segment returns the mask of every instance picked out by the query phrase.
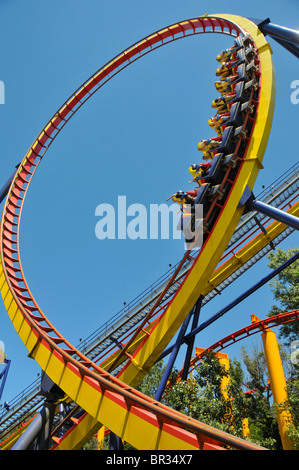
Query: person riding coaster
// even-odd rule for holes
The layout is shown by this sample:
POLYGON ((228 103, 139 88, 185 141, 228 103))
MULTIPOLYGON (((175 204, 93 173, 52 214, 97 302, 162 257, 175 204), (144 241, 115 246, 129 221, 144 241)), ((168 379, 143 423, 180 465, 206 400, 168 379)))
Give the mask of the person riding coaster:
POLYGON ((197 190, 187 191, 185 192, 181 190, 173 194, 173 195, 166 199, 168 202, 171 198, 173 202, 176 202, 181 205, 193 205, 195 201, 197 193, 197 190))
MULTIPOLYGON (((234 87, 234 86, 238 80, 239 79, 239 75, 238 70, 237 72, 231 75, 227 76, 220 76, 220 80, 217 80, 216 84, 217 83, 219 83, 224 82, 234 87)), ((218 89, 217 91, 219 91, 218 89)), ((215 86, 216 88, 216 85, 215 86)))
POLYGON ((213 100, 211 105, 212 107, 217 109, 227 105, 227 103, 231 102, 236 96, 236 92, 234 91, 233 91, 213 100))
POLYGON ((215 99, 212 102, 211 107, 215 109, 216 109, 218 115, 223 116, 221 115, 225 115, 230 112, 231 107, 234 102, 235 96, 236 98, 236 93, 233 92, 215 99))
POLYGON ((225 127, 226 123, 230 118, 230 112, 226 112, 222 114, 218 114, 218 113, 213 117, 208 120, 208 123, 211 128, 216 132, 218 136, 221 136, 225 127))
POLYGON ((193 164, 189 167, 189 171, 193 177, 193 180, 188 183, 193 183, 193 182, 197 183, 199 187, 203 184, 205 183, 205 177, 208 176, 210 167, 211 167, 211 163, 209 162, 206 162, 198 164, 193 164))
POLYGON ((236 57, 236 53, 239 48, 237 46, 233 46, 230 48, 226 49, 222 51, 216 56, 216 60, 221 63, 231 61, 229 60, 234 60, 236 57))
POLYGON ((208 140, 203 140, 198 143, 198 150, 202 151, 203 153, 203 159, 206 160, 212 160, 216 151, 217 148, 221 145, 222 141, 222 137, 223 136, 219 135, 216 137, 212 138, 208 140))
POLYGON ((215 82, 215 87, 218 92, 222 94, 220 95, 226 95, 226 94, 234 91, 236 84, 236 82, 232 82, 226 78, 225 79, 218 81, 215 82))
POLYGON ((225 78, 228 76, 235 74, 238 66, 239 65, 239 61, 237 60, 232 60, 234 61, 224 62, 221 65, 221 66, 216 69, 216 76, 219 76, 225 78))
POLYGON ((223 50, 218 54, 217 53, 216 60, 220 63, 235 59, 236 57, 237 51, 245 47, 249 47, 251 42, 248 34, 247 34, 242 38, 236 38, 234 42, 234 45, 227 49, 223 50))
POLYGON ((202 234, 203 220, 203 215, 201 206, 195 203, 198 189, 193 190, 185 192, 181 190, 177 192, 165 200, 167 201, 171 199, 181 205, 180 212, 181 212, 181 216, 177 226, 177 230, 183 231, 186 243, 192 243, 192 248, 200 248, 202 243, 201 238, 197 237, 202 234), (193 245, 196 240, 197 244, 193 245))

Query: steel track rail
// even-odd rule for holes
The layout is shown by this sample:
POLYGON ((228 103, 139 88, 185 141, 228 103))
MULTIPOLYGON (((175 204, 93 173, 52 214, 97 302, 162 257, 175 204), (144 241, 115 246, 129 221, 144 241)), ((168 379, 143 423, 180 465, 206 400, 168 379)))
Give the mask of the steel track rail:
POLYGON ((280 326, 286 323, 294 322, 299 320, 299 309, 288 312, 285 312, 263 320, 257 321, 234 332, 218 341, 212 345, 202 351, 195 356, 190 363, 190 372, 192 372, 196 366, 197 363, 210 351, 220 351, 230 346, 251 336, 260 332, 264 329, 268 327, 275 327, 280 326))
MULTIPOLYGON (((209 352, 213 351, 218 352, 234 344, 260 332, 270 327, 276 327, 299 320, 299 308, 291 311, 278 314, 263 320, 255 320, 250 324, 234 332, 219 340, 207 348, 204 348, 193 357, 190 363, 189 373, 191 373, 195 370, 196 366, 209 352)), ((183 369, 181 369, 177 376, 177 381, 179 381, 182 375, 183 369)), ((167 389, 165 394, 167 396, 167 389)))
MULTIPOLYGON (((137 309, 132 309, 128 306, 129 312, 124 315, 123 310, 114 316, 109 330, 107 323, 106 323, 91 335, 81 342, 77 349, 81 350, 90 360, 94 360, 102 351, 110 346, 112 341, 106 346, 105 341, 109 340, 111 335, 117 335, 119 330, 126 325, 126 321, 130 321, 135 319, 135 315, 139 315, 142 311, 161 291, 159 284, 162 278, 162 285, 165 277, 169 276, 167 273, 157 280, 155 284, 147 289, 144 297, 139 296, 128 305, 137 303, 142 305, 137 309), (147 291, 156 292, 155 296, 151 295, 148 301, 147 291), (94 350, 102 346, 102 348, 94 354, 94 350), (100 331, 106 331, 101 335, 100 331)), ((263 195, 271 190, 271 199, 269 202, 269 196, 262 199, 258 196, 262 201, 271 203, 279 197, 280 199, 279 204, 275 204, 275 207, 279 207, 279 205, 287 200, 287 196, 291 196, 298 191, 298 185, 299 173, 293 167, 291 181, 289 177, 278 188, 273 191, 276 182, 273 182, 263 193, 263 195)), ((260 215, 262 220, 266 218, 263 214, 253 213, 242 220, 233 236, 234 242, 239 241, 240 237, 243 242, 245 237, 244 233, 252 229, 258 228, 255 219, 260 215), (249 223, 252 219, 253 223, 249 223)), ((18 412, 24 402, 29 404, 32 391, 28 392, 29 386, 13 399, 9 404, 10 410, 14 410, 18 412), (24 401, 26 396, 29 395, 28 400, 24 401)), ((213 291, 203 299, 203 305, 209 301, 226 287, 227 283, 223 286, 220 284, 217 288, 217 293, 213 291)), ((0 426, 3 422, 3 418, 5 419, 11 415, 12 411, 0 415, 0 426)), ((39 391, 39 384, 36 380, 34 383, 34 395, 39 391)), ((229 252, 227 249, 222 258, 223 259, 231 253, 231 248, 229 252)), ((185 271, 179 276, 185 276, 188 271, 188 266, 185 271)), ((232 243, 230 243, 229 248, 231 247, 232 243)), ((136 319, 136 323, 140 320, 136 319)), ((122 331, 119 335, 123 335, 122 331)))
MULTIPOLYGON (((161 287, 159 286, 154 290, 149 299, 145 298, 144 303, 140 300, 140 306, 130 312, 124 314, 122 310, 118 323, 116 321, 109 329, 104 327, 105 331, 102 335, 96 332, 88 338, 81 342, 78 348, 80 350, 91 359, 95 361, 102 352, 112 345, 118 342, 134 328, 146 314, 147 311, 160 294, 165 284, 162 283, 161 287)), ((215 289, 205 296, 202 302, 202 307, 216 296, 240 275, 240 269, 234 275, 230 274, 227 279, 217 286, 217 289, 215 289)), ((237 257, 237 251, 244 240, 249 238, 259 230, 258 225, 248 225, 248 230, 250 227, 253 231, 245 236, 244 227, 242 227, 243 237, 239 242, 235 248, 230 247, 225 253, 221 260, 222 261, 230 255, 231 257, 234 253, 237 257)), ((173 296, 179 287, 179 281, 185 277, 189 273, 190 266, 187 266, 177 277, 175 282, 171 285, 171 291, 168 291, 161 303, 166 302, 169 298, 173 296)), ((284 229, 286 237, 294 230, 284 229)), ((260 259, 257 252, 254 258, 254 263, 260 259)), ((279 243, 284 239, 282 237, 276 242, 279 243)), ((253 263, 248 263, 248 267, 252 267, 253 263)), ((241 272, 244 273, 246 269, 244 267, 241 272)), ((286 209, 288 205, 284 205, 283 208, 286 209)), ((263 250, 263 256, 267 253, 263 250)), ((271 244, 269 249, 272 249, 271 244)))
MULTIPOLYGON (((131 302, 97 330, 79 344, 77 348, 91 359, 96 360, 97 356, 114 341, 119 339, 145 316, 147 310, 158 297, 169 278, 169 272, 166 273, 151 286, 146 291, 131 302)), ((239 246, 245 238, 249 238, 250 230, 255 231, 258 227, 257 222, 262 225, 267 217, 260 213, 254 212, 244 217, 233 236, 232 240, 220 261, 231 254, 233 249, 233 244, 239 246)), ((284 202, 298 190, 299 170, 291 181, 287 180, 285 188, 275 191, 273 196, 261 200, 270 204, 270 203, 275 207, 280 207, 284 202)), ((188 261, 179 274, 162 301, 162 303, 168 300, 176 291, 178 287, 177 281, 179 281, 186 276, 191 266, 192 261, 190 258, 188 264, 188 261)), ((213 291, 203 301, 203 305, 210 300, 222 290, 222 286, 217 286, 217 292, 213 291)), ((174 264, 174 269, 178 265, 174 264)), ((283 205, 283 209, 287 206, 283 205)))
POLYGON ((273 327, 277 327, 282 325, 288 323, 294 322, 299 320, 299 308, 291 311, 278 314, 270 317, 263 320, 257 320, 246 326, 234 332, 219 340, 212 345, 207 348, 195 357, 190 364, 192 370, 198 361, 202 359, 209 351, 220 351, 238 342, 243 340, 268 328, 273 327))
MULTIPOLYGON (((15 399, 8 403, 10 410, 1 415, 0 420, 0 434, 2 439, 9 430, 19 422, 20 423, 27 419, 26 416, 28 412, 28 409, 32 409, 42 405, 44 399, 40 394, 40 385, 39 381, 35 381, 32 385, 18 395, 15 399)), ((218 292, 214 291, 216 296, 226 287, 230 284, 226 280, 216 288, 218 292)), ((243 265, 242 269, 237 270, 231 281, 232 282, 246 270, 246 266, 243 265)), ((213 291, 204 298, 203 304, 207 303, 211 298, 213 291)), ((284 236, 280 236, 278 240, 275 239, 275 247, 284 239, 284 236)), ((82 351, 89 359, 94 360, 89 351, 82 351)), ((294 230, 286 229, 281 233, 287 236, 294 230)), ((262 249, 261 256, 264 256, 269 250, 262 249)), ((257 262, 261 258, 254 254, 254 262, 257 262)), ((245 263, 250 267, 254 264, 253 261, 245 263)), ((100 352, 105 348, 106 350, 112 341, 108 345, 104 345, 100 352)), ((101 344, 100 340, 98 338, 97 347, 101 344)), ((94 347, 89 349, 92 353, 94 347)), ((101 361, 102 356, 97 362, 101 361)), ((269 239, 273 239, 268 235, 269 239)))
MULTIPOLYGON (((130 48, 108 64, 83 85, 52 118, 33 144, 23 160, 10 188, 6 201, 1 224, 1 261, 3 269, 1 276, 0 286, 5 305, 14 325, 29 351, 30 356, 36 359, 52 379, 75 401, 92 414, 96 413, 91 395, 103 404, 95 415, 100 422, 106 415, 105 408, 119 412, 123 409, 122 417, 128 422, 134 422, 135 416, 133 410, 137 406, 139 417, 144 407, 155 416, 159 416, 159 437, 169 435, 167 421, 172 418, 174 426, 183 427, 195 435, 200 449, 205 440, 210 439, 240 448, 253 448, 257 447, 248 443, 191 420, 142 396, 128 385, 99 368, 70 344, 52 325, 40 309, 31 293, 24 276, 19 255, 18 236, 19 224, 23 203, 31 180, 42 158, 56 136, 70 118, 98 88, 101 80, 106 81, 121 68, 131 63, 136 54, 147 53, 155 47, 163 45, 167 39, 174 40, 186 36, 186 31, 197 34, 196 26, 201 28, 201 32, 218 32, 231 35, 244 34, 244 30, 234 23, 233 19, 243 21, 250 30, 252 23, 237 17, 221 18, 215 17, 203 17, 173 25, 158 32, 130 48), (75 353, 79 360, 73 359, 75 353)), ((257 156, 253 157, 249 155, 246 161, 247 175, 244 181, 252 187, 258 171, 270 129, 273 110, 273 90, 271 86, 268 90, 263 87, 262 109, 270 120, 258 116, 256 127, 262 133, 251 148, 249 138, 248 143, 252 153, 256 145, 257 156)), ((260 35, 258 42, 263 74, 268 69, 268 79, 272 80, 267 44, 260 35)), ((241 184, 245 175, 245 170, 238 172, 238 185, 234 186, 230 200, 241 197, 241 184)), ((241 210, 232 215, 232 203, 228 203, 222 213, 231 214, 235 224, 241 215, 241 210)), ((223 243, 227 243, 225 236, 219 238, 218 222, 209 234, 211 238, 215 237, 223 243)), ((148 431, 154 425, 145 413, 142 422, 144 427, 149 426, 148 431)), ((220 244, 218 249, 220 258, 220 251, 226 248, 220 244)), ((116 423, 111 422, 112 431, 116 423)), ((256 35, 257 27, 251 33, 256 35)), ((209 243, 205 247, 207 252, 209 243)))
MULTIPOLYGON (((234 344, 262 331, 270 327, 276 327, 299 320, 299 310, 297 309, 292 311, 278 314, 272 317, 262 320, 258 320, 254 321, 251 325, 246 326, 227 336, 223 338, 207 348, 196 354, 196 356, 190 362, 190 374, 194 370, 198 362, 203 359, 208 352, 213 351, 217 352, 222 350, 234 344)), ((178 379, 180 379, 182 371, 182 369, 178 375, 178 379)), ((72 425, 75 429, 76 424, 72 425)), ((167 389, 166 392, 167 395, 167 389)))
MULTIPOLYGON (((253 240, 238 251, 213 273, 213 277, 210 282, 210 285, 206 292, 202 302, 203 307, 210 299, 210 294, 218 295, 224 289, 230 285, 270 251, 285 239, 289 235, 295 230, 288 227, 283 230, 283 226, 277 222, 273 222, 264 231, 259 232, 253 240), (229 273, 228 277, 225 272, 229 273)), ((97 359, 105 370, 111 361, 111 354, 113 358, 113 347, 112 347, 97 359)), ((145 338, 145 333, 142 333, 129 350, 130 354, 134 353, 140 344, 145 338)), ((296 202, 289 211, 294 215, 299 216, 299 201, 296 202)), ((158 314, 163 315, 164 310, 170 304, 170 300, 163 309, 162 307, 158 314)), ((124 342, 128 341, 130 332, 121 340, 124 342)), ((166 349, 160 357, 165 357, 166 349)), ((120 364, 114 373, 119 372, 120 364)))

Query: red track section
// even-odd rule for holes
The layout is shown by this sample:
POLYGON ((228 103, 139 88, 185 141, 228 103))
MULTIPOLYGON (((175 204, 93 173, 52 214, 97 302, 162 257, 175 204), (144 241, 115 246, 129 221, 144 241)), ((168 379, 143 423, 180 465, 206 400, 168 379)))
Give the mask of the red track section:
MULTIPOLYGON (((68 353, 74 349, 49 321, 37 304, 27 284, 21 265, 18 241, 19 222, 23 203, 32 178, 38 166, 48 149, 65 125, 87 100, 109 80, 127 66, 149 52, 167 43, 193 34, 210 33, 217 32, 235 37, 243 31, 230 21, 219 18, 207 18, 203 17, 185 21, 162 30, 140 41, 110 61, 82 85, 62 106, 48 122, 39 136, 31 146, 21 164, 12 184, 13 189, 9 194, 6 203, 6 210, 4 215, 2 248, 4 265, 9 276, 15 298, 25 313, 26 319, 33 328, 38 327, 39 335, 44 336, 46 341, 50 339, 54 347, 58 344, 68 353)), ((86 359, 82 357, 82 361, 89 363, 86 359)), ((79 357, 83 356, 79 352, 79 357)))
POLYGON ((195 366, 198 361, 203 358, 205 354, 210 351, 219 351, 246 338, 264 330, 271 327, 279 326, 286 323, 294 322, 299 320, 299 309, 283 313, 264 319, 265 320, 256 321, 249 325, 240 329, 233 333, 218 341, 203 351, 193 359, 190 363, 191 369, 195 366))

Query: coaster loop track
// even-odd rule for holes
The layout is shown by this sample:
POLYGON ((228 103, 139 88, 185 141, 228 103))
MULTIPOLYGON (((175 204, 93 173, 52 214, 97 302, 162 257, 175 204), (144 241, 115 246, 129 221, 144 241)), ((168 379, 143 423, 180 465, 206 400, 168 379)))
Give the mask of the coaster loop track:
POLYGON ((270 131, 274 107, 275 80, 270 47, 256 25, 246 19, 233 15, 207 15, 171 25, 143 39, 121 53, 90 77, 62 106, 48 122, 31 146, 22 161, 11 184, 5 203, 1 221, 1 249, 0 288, 6 309, 15 328, 29 352, 29 356, 36 360, 49 377, 76 403, 86 410, 92 419, 104 424, 116 434, 138 448, 158 449, 169 448, 195 449, 202 448, 208 443, 212 445, 227 445, 242 449, 258 448, 250 443, 221 432, 178 413, 142 395, 133 388, 147 372, 183 322, 200 294, 205 288, 235 229, 244 209, 239 203, 247 186, 251 191, 258 173, 262 166, 262 161, 270 131), (236 153, 237 168, 235 174, 229 164, 220 190, 226 189, 226 198, 220 205, 214 197, 213 208, 218 207, 217 215, 208 227, 204 244, 189 273, 172 300, 117 378, 95 364, 74 347, 59 333, 39 307, 26 281, 22 268, 19 250, 19 230, 23 204, 32 179, 41 161, 57 136, 70 119, 86 102, 97 91, 114 76, 126 67, 148 53, 168 43, 187 36, 204 33, 221 33, 235 38, 249 35, 255 48, 254 75, 258 79, 257 96, 251 93, 250 104, 254 106, 254 117, 246 116, 246 123, 250 122, 250 134, 244 141, 238 140, 236 153), (243 147, 242 158, 237 154, 243 147))

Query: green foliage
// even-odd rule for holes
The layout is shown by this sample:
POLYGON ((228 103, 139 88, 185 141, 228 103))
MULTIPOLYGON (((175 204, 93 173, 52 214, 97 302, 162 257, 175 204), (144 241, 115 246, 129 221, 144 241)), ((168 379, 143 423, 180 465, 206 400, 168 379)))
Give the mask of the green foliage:
MULTIPOLYGON (((219 362, 216 354, 212 351, 202 360, 191 377, 184 381, 175 381, 175 372, 171 379, 172 386, 165 397, 164 402, 171 407, 187 415, 212 426, 243 438, 243 428, 244 418, 248 419, 250 430, 250 440, 269 449, 276 450, 282 450, 276 414, 276 410, 268 380, 268 370, 263 350, 258 346, 253 346, 250 352, 243 347, 241 351, 241 362, 234 360, 230 360, 229 375, 230 379, 224 395, 221 386, 222 381, 228 374, 224 367, 219 362)), ((276 304, 271 309, 269 316, 282 312, 299 308, 299 262, 296 261, 276 277, 271 283, 273 294, 276 304)), ((281 345, 280 351, 288 384, 288 402, 283 406, 292 413, 293 420, 289 427, 289 435, 293 441, 295 448, 299 448, 299 383, 298 368, 291 364, 289 357, 281 345)), ((154 396, 159 384, 164 368, 162 362, 153 368, 151 372, 143 381, 140 389, 149 396, 154 396)), ((299 250, 295 248, 287 251, 279 249, 269 254, 269 268, 275 269, 299 250)), ((281 327, 281 336, 289 343, 298 337, 299 329, 298 322, 294 322, 281 327)))
MULTIPOLYGON (((276 406, 273 402, 272 393, 268 383, 268 372, 264 352, 255 346, 250 353, 242 347, 242 364, 237 361, 230 361, 230 380, 226 400, 221 392, 221 382, 226 373, 220 365, 216 356, 211 353, 201 362, 194 376, 185 383, 180 382, 173 387, 167 398, 169 405, 199 420, 211 425, 242 437, 242 422, 247 416, 250 427, 250 440, 269 449, 278 450, 282 449, 276 414, 276 406)), ((299 261, 296 261, 276 277, 271 283, 273 294, 277 304, 272 307, 269 316, 299 308, 299 261)), ((289 436, 294 444, 294 448, 299 449, 299 387, 298 366, 291 363, 290 358, 281 345, 280 351, 287 381, 288 401, 284 404, 284 408, 290 411, 292 416, 292 421, 289 426, 289 436)), ((274 269, 299 251, 295 248, 287 251, 279 249, 269 255, 269 267, 274 269)), ((287 345, 298 338, 299 328, 298 321, 281 326, 280 336, 285 339, 287 345)))
POLYGON ((155 395, 162 378, 165 367, 163 361, 159 361, 158 363, 154 364, 149 373, 145 375, 145 376, 137 387, 137 390, 148 396, 153 398, 155 395))
POLYGON ((238 383, 242 374, 241 369, 238 364, 232 364, 232 376, 230 386, 225 390, 229 396, 226 399, 221 389, 222 378, 229 376, 224 367, 219 362, 214 352, 210 351, 207 355, 200 363, 193 376, 184 381, 177 382, 172 388, 166 397, 167 404, 173 407, 177 410, 207 424, 235 435, 240 435, 242 432, 242 420, 245 415, 245 410, 241 402, 240 395, 238 392, 238 400, 232 400, 232 395, 238 388, 238 383), (235 404, 239 404, 238 410, 235 410, 235 404))
POLYGON ((281 449, 275 410, 270 403, 270 396, 266 393, 264 385, 266 381, 265 377, 264 360, 261 355, 257 355, 260 363, 256 364, 256 357, 250 358, 247 352, 244 356, 249 370, 247 380, 240 362, 236 360, 230 362, 228 386, 223 390, 221 387, 222 379, 228 376, 228 372, 219 362, 216 354, 212 351, 202 359, 193 376, 184 381, 177 382, 168 393, 165 400, 168 405, 181 412, 213 427, 243 438, 243 425, 245 418, 249 420, 250 426, 250 440, 269 449, 281 449), (257 389, 246 395, 243 390, 249 385, 257 385, 257 389))
POLYGON ((299 364, 294 364, 292 369, 291 374, 288 378, 287 385, 287 391, 288 397, 287 402, 277 408, 281 412, 285 410, 289 411, 292 417, 292 421, 288 424, 287 429, 287 433, 293 444, 294 450, 299 450, 299 364))
POLYGON ((83 447, 83 450, 98 450, 98 445, 97 438, 93 436, 83 447))
MULTIPOLYGON (((299 260, 296 260, 287 268, 282 271, 270 284, 271 285, 274 298, 278 303, 273 306, 267 316, 272 316, 284 312, 290 311, 299 308, 299 260)), ((298 248, 296 247, 285 251, 281 249, 277 249, 275 253, 271 252, 268 256, 270 260, 269 265, 270 269, 275 269, 298 252, 298 248)), ((299 326, 298 322, 293 322, 288 324, 283 325, 280 330, 280 337, 286 339, 289 343, 299 338, 299 326)))
POLYGON ((271 449, 281 449, 281 444, 276 416, 276 412, 271 399, 271 390, 268 383, 268 372, 264 353, 257 345, 253 347, 250 355, 243 346, 241 354, 247 373, 244 379, 247 400, 247 406, 246 406, 248 418, 250 422, 250 434, 252 439, 257 443, 271 449))
POLYGON ((170 390, 167 394, 166 399, 164 400, 167 404, 171 403, 171 407, 176 410, 189 416, 193 417, 196 409, 199 386, 193 378, 189 378, 185 381, 180 381, 175 384, 170 390))

